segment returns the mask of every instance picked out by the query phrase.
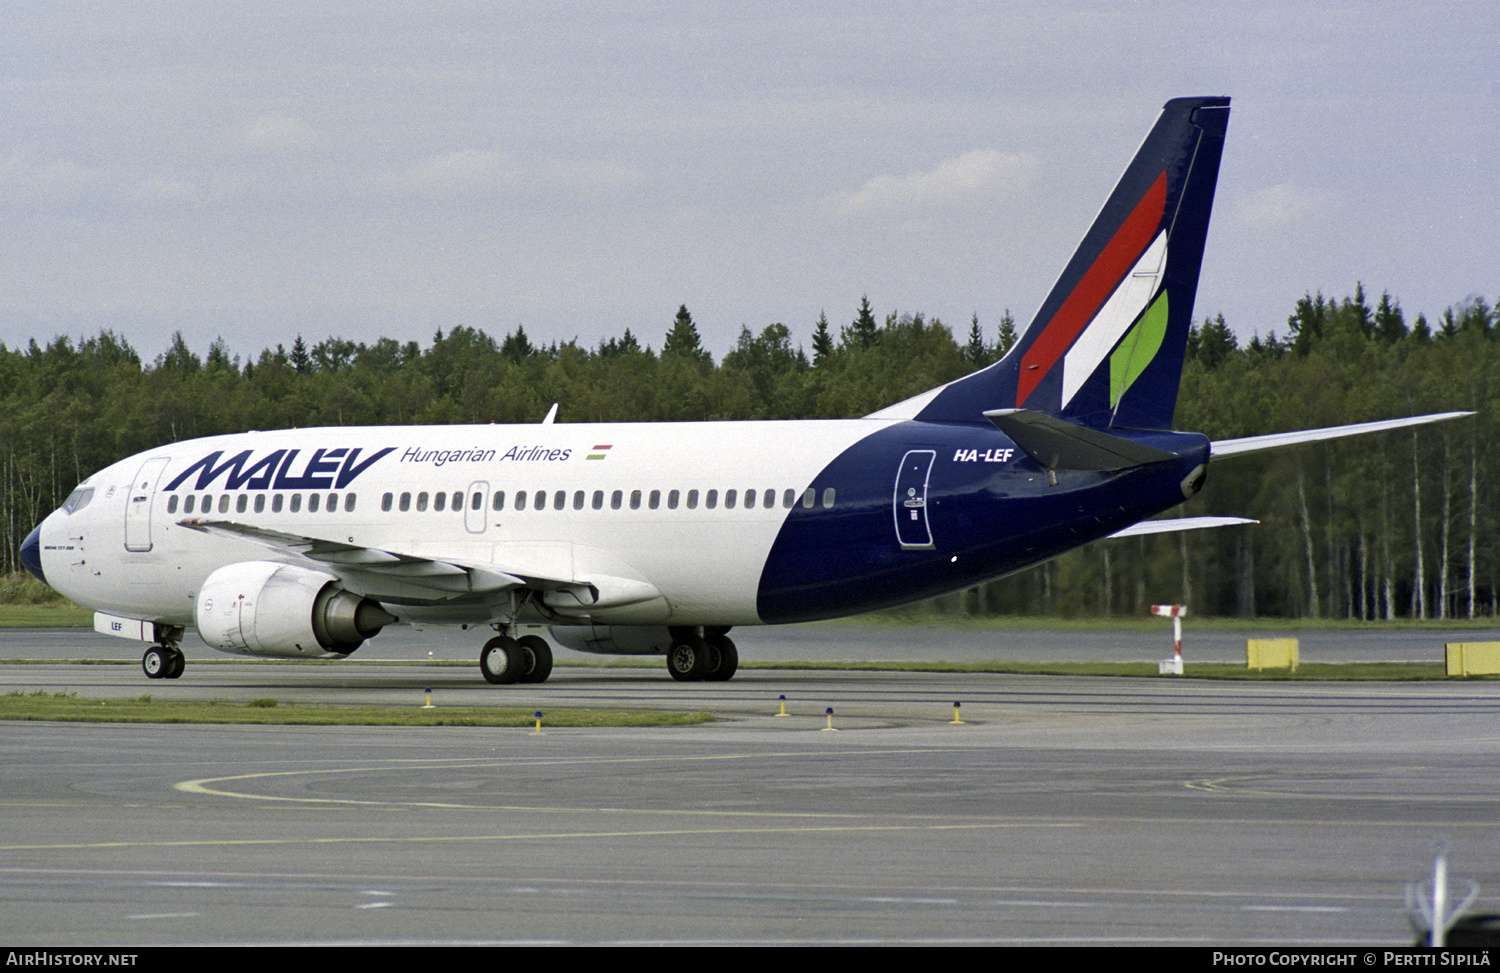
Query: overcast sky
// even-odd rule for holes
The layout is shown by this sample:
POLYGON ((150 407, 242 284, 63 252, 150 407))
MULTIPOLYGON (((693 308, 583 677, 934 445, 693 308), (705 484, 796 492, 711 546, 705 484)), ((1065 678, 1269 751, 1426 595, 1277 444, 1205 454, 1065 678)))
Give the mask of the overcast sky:
POLYGON ((11 0, 0 13, 0 344, 116 330, 152 361, 179 329, 201 355, 217 335, 243 358, 297 336, 428 341, 454 324, 594 345, 627 329, 659 350, 678 305, 687 304, 716 359, 741 330, 783 321, 805 347, 820 310, 843 326, 867 293, 875 309, 941 316, 963 340, 975 312, 991 338, 1004 308, 1027 322, 1168 97, 1229 94, 1234 102, 1196 317, 1221 313, 1241 336, 1277 330, 1304 291, 1346 296, 1358 281, 1431 318, 1468 296, 1500 297, 1500 6, 1491 0, 1456 2, 942 2, 554 3, 256 0, 252 2, 11 0))

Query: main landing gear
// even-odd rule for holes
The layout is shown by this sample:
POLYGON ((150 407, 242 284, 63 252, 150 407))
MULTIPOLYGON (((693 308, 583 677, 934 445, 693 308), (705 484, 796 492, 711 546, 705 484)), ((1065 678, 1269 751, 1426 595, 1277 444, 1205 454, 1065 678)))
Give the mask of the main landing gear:
POLYGON ((153 645, 144 652, 142 659, 142 669, 148 679, 178 679, 185 669, 185 656, 176 645, 168 643, 160 645, 153 645))
POLYGON ((502 635, 488 641, 481 650, 480 669, 486 681, 492 684, 527 683, 541 683, 547 679, 553 669, 553 657, 550 645, 538 635, 528 635, 518 638, 502 635))
POLYGON ((702 635, 674 632, 672 642, 667 654, 667 668, 672 677, 679 681, 729 681, 738 669, 738 653, 734 642, 721 632, 712 632, 702 635))

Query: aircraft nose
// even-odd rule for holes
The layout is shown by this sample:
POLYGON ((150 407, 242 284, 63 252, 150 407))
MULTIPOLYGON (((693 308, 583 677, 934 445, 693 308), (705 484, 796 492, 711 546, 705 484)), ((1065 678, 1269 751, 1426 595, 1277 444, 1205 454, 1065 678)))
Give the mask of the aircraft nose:
POLYGON ((40 543, 41 525, 37 525, 27 536, 20 548, 20 559, 23 566, 32 574, 44 583, 48 580, 45 577, 42 565, 40 551, 40 543))

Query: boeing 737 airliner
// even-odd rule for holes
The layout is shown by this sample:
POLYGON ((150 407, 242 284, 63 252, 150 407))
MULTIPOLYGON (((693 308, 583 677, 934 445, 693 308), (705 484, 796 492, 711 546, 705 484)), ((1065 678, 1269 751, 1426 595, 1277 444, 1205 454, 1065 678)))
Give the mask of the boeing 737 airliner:
POLYGON ((189 626, 216 650, 282 658, 346 655, 395 621, 483 625, 497 632, 480 651, 480 670, 493 683, 546 680, 554 658, 541 626, 561 645, 598 653, 663 654, 677 679, 729 679, 739 663, 730 627, 831 618, 898 605, 993 580, 1108 535, 1213 525, 1227 519, 1143 521, 1190 498, 1203 483, 1210 456, 1435 420, 1432 416, 1212 444, 1202 435, 1170 431, 1229 110, 1227 97, 1170 100, 1022 339, 1003 361, 861 419, 838 421, 584 424, 374 427, 251 432, 171 444, 123 460, 92 475, 23 542, 22 561, 39 579, 95 612, 100 632, 147 642, 142 667, 151 678, 177 678, 184 668, 180 642, 189 626))

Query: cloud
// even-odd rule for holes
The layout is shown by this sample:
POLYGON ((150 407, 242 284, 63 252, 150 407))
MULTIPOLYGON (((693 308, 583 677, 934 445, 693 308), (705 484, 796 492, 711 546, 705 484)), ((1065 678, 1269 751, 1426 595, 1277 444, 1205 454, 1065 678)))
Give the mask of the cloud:
POLYGON ((70 198, 81 194, 98 181, 102 175, 99 170, 85 167, 66 159, 58 159, 48 163, 36 163, 26 154, 17 152, 0 162, 0 189, 17 197, 70 198))
POLYGON ((183 180, 174 180, 161 177, 156 177, 144 181, 135 187, 131 194, 135 201, 149 205, 160 205, 178 203, 198 203, 202 198, 198 187, 195 183, 183 180))
POLYGON ((240 127, 236 133, 236 141, 241 147, 257 151, 277 153, 299 151, 317 144, 322 139, 316 130, 302 120, 279 113, 267 113, 240 127))
POLYGON ((1327 194, 1288 183, 1281 183, 1255 192, 1236 206, 1235 213, 1238 220, 1251 226, 1270 229, 1284 228, 1306 223, 1319 218, 1331 209, 1331 201, 1327 194))
POLYGON ((638 168, 621 162, 603 160, 599 161, 571 162, 551 167, 537 177, 537 185, 577 192, 612 192, 637 185, 641 182, 642 174, 638 168))
POLYGON ((408 170, 403 180, 406 188, 427 194, 446 195, 462 191, 471 187, 491 185, 501 179, 511 177, 516 173, 503 154, 494 150, 464 149, 431 157, 408 170))
POLYGON ((942 162, 929 171, 900 176, 883 175, 872 178, 857 191, 837 196, 832 200, 838 212, 847 216, 870 214, 912 215, 929 210, 972 206, 1018 192, 1029 182, 1037 166, 1035 157, 1022 154, 1010 154, 992 150, 976 150, 942 162))

